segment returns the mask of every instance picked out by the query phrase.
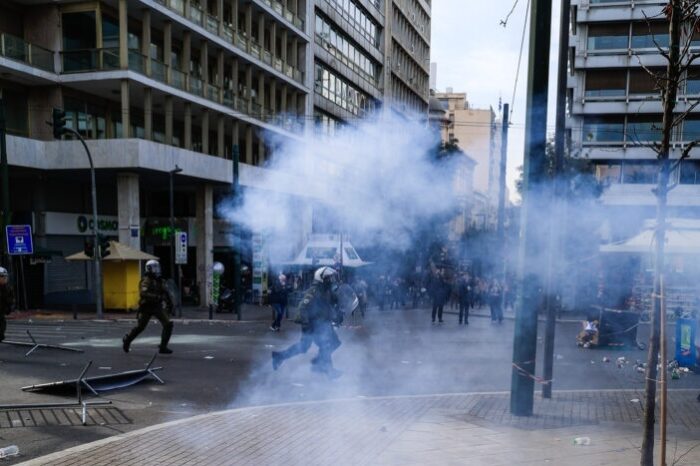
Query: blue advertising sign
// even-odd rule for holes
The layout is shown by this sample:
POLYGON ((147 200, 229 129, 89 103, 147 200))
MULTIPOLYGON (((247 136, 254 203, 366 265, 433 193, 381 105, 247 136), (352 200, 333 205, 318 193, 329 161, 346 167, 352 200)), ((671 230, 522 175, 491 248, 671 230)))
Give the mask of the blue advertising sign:
POLYGON ((675 358, 681 367, 693 367, 696 363, 696 347, 695 343, 696 333, 696 328, 697 324, 695 320, 691 319, 678 319, 676 323, 676 351, 675 358))
POLYGON ((8 253, 11 255, 29 255, 33 254, 33 247, 31 227, 30 225, 6 225, 6 234, 8 253))

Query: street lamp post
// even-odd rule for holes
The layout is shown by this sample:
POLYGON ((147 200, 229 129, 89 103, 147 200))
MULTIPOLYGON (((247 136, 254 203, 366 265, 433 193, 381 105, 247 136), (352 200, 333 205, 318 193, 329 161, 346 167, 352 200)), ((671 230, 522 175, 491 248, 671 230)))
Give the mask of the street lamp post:
MULTIPOLYGON (((174 175, 182 172, 183 170, 176 164, 174 169, 169 171, 169 203, 170 225, 171 242, 170 255, 170 268, 172 277, 178 293, 180 292, 180 288, 178 279, 180 275, 176 272, 175 257, 175 231, 174 208, 174 175)), ((178 300, 178 317, 181 317, 182 313, 182 307, 179 303, 181 295, 178 300)))

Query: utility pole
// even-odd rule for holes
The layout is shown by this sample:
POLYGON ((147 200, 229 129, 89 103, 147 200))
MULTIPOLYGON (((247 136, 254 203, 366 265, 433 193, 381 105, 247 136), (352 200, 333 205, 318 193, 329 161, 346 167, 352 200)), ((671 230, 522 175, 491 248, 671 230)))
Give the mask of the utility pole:
MULTIPOLYGON (((234 306, 238 321, 242 320, 241 307, 241 300, 243 295, 242 291, 240 247, 241 237, 238 227, 234 220, 233 228, 234 250, 233 281, 234 295, 234 306)), ((232 188, 234 199, 234 206, 238 206, 240 201, 239 166, 240 153, 238 143, 233 146, 232 160, 233 158, 233 183, 232 188)))
POLYGON ((542 398, 551 398, 552 394, 554 349, 556 320, 555 296, 559 295, 559 287, 555 285, 555 281, 560 279, 557 270, 557 259, 560 255, 562 205, 563 189, 561 177, 564 163, 566 135, 565 136, 568 58, 570 11, 570 0, 562 0, 561 5, 558 64, 555 139, 555 152, 553 182, 554 194, 552 198, 553 206, 549 220, 550 224, 550 242, 548 254, 546 295, 546 321, 545 330, 543 368, 543 377, 546 382, 542 386, 542 398))
POLYGON ((174 207, 174 175, 184 171, 176 164, 174 169, 169 171, 169 203, 170 225, 171 244, 170 265, 171 275, 178 294, 177 306, 178 308, 178 317, 182 317, 182 308, 179 281, 179 273, 177 273, 175 257, 175 241, 176 237, 175 232, 174 207))
POLYGON ((551 19, 552 2, 548 0, 531 0, 529 64, 527 91, 525 149, 523 175, 523 201, 522 205, 518 277, 520 287, 516 309, 510 405, 511 414, 528 417, 533 414, 535 365, 537 345, 538 301, 538 279, 537 260, 542 251, 542 245, 546 244, 538 221, 542 208, 542 189, 546 175, 546 137, 551 19))
MULTIPOLYGON (((501 132, 501 155, 500 159, 499 188, 497 227, 497 236, 500 244, 502 265, 503 266, 502 275, 503 284, 505 284, 507 263, 505 229, 505 208, 506 186, 507 153, 508 147, 509 114, 510 110, 508 102, 503 107, 502 125, 501 132)), ((505 301, 505 292, 503 297, 505 301)))
POLYGON ((0 95, 0 195, 2 199, 1 209, 2 213, 1 221, 2 225, 2 230, 0 233, 0 248, 0 265, 6 265, 10 270, 10 261, 8 256, 5 232, 5 227, 9 224, 10 220, 9 180, 9 173, 8 160, 6 146, 6 126, 4 101, 0 95))

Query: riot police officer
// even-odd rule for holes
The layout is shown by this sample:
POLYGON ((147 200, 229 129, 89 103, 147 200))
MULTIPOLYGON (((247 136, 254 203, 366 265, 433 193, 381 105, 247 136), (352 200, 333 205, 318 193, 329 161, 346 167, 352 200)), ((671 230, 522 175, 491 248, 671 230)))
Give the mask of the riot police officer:
POLYGON ((0 341, 4 340, 6 328, 6 315, 10 314, 14 309, 15 304, 13 290, 9 283, 9 276, 8 271, 4 268, 0 266, 0 341))
POLYGON ((272 351, 272 363, 275 370, 287 359, 299 354, 307 352, 313 342, 319 347, 318 355, 312 360, 312 371, 323 373, 330 378, 337 378, 342 374, 332 366, 331 355, 341 344, 332 324, 338 320, 337 299, 334 288, 337 280, 337 273, 332 267, 321 267, 315 272, 313 284, 305 294, 298 308, 298 315, 295 321, 300 324, 302 331, 300 341, 281 352, 272 351))
POLYGON ((173 306, 173 302, 167 290, 165 281, 161 275, 160 263, 156 260, 150 260, 146 263, 145 270, 145 275, 140 284, 140 297, 139 308, 137 316, 138 323, 130 332, 123 337, 123 351, 129 352, 131 343, 146 327, 151 317, 157 318, 162 326, 161 342, 159 348, 159 352, 163 354, 170 354, 173 352, 168 347, 168 343, 172 334, 173 324, 169 319, 168 315, 173 306))

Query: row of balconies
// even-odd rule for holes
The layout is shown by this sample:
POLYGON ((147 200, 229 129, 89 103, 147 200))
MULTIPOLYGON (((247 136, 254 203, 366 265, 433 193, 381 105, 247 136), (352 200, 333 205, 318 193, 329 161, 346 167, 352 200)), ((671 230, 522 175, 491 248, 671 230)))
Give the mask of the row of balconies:
MULTIPOLYGON (((221 88, 213 84, 204 82, 195 76, 184 73, 159 61, 141 54, 138 50, 130 49, 128 53, 128 69, 175 88, 229 107, 236 111, 264 122, 279 126, 289 131, 299 131, 299 124, 289 115, 276 114, 256 103, 252 98, 246 99, 236 96, 232 90, 221 88)), ((61 74, 69 74, 102 71, 114 71, 120 69, 118 48, 65 51, 60 52, 61 74)), ((21 62, 55 74, 54 52, 29 43, 23 40, 5 33, 0 33, 0 56, 21 62)))

